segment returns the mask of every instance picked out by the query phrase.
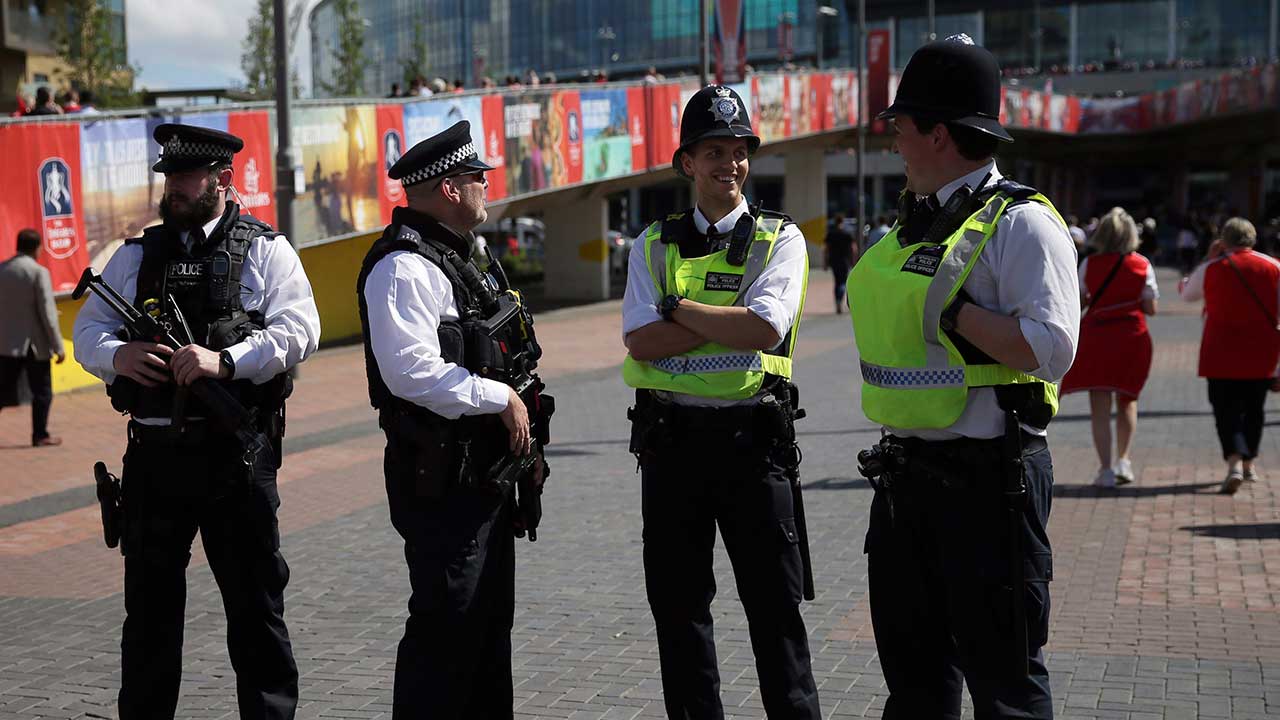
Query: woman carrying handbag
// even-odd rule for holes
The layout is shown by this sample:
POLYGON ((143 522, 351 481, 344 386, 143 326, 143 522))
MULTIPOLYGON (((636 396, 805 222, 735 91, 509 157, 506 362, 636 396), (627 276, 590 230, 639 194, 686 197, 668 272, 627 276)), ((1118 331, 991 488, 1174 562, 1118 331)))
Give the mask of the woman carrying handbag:
POLYGON ((1258 236, 1252 223, 1236 216, 1225 223, 1220 237, 1211 245, 1206 259, 1185 282, 1180 295, 1187 301, 1204 300, 1204 323, 1199 362, 1199 375, 1208 379, 1208 393, 1227 470, 1220 492, 1233 495, 1244 482, 1254 481, 1258 477, 1255 465, 1264 424, 1266 394, 1273 384, 1280 355, 1280 329, 1277 325, 1277 310, 1280 306, 1280 262, 1253 249, 1258 236))
POLYGON ((1100 462, 1100 468, 1094 480, 1096 486, 1106 488, 1133 481, 1135 476, 1129 452, 1137 421, 1137 399, 1148 377, 1153 353, 1146 317, 1156 313, 1158 293, 1154 272, 1149 261, 1137 252, 1139 238, 1135 220, 1121 208, 1114 208, 1100 220, 1090 242, 1095 251, 1080 264, 1079 273, 1083 307, 1078 348, 1074 364, 1063 380, 1061 394, 1089 391, 1093 440, 1100 462), (1113 398, 1116 410, 1115 428, 1116 454, 1112 464, 1111 417, 1113 398))

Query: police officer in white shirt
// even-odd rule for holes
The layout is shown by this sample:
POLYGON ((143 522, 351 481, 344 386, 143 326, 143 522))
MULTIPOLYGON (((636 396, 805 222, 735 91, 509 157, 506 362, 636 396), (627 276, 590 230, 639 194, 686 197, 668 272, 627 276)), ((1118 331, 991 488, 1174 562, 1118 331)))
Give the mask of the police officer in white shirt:
POLYGON ((495 485, 496 467, 529 457, 534 493, 541 491, 548 397, 540 394, 540 382, 520 392, 493 369, 525 366, 540 353, 527 323, 519 333, 491 337, 477 325, 489 316, 495 290, 504 290, 474 265, 472 229, 485 220, 485 173, 494 169, 478 158, 467 120, 411 147, 387 173, 404 184, 408 206, 394 209, 391 224, 365 257, 357 285, 370 396, 387 439, 384 467, 392 523, 404 540, 412 590, 404 636, 399 645, 395 671, 393 718, 511 718, 513 713, 511 639, 514 609, 514 534, 534 528, 522 508, 513 508, 509 488, 495 485))
POLYGON ((861 407, 868 418, 885 426, 885 438, 858 458, 876 490, 866 542, 872 622, 889 693, 884 718, 959 718, 963 685, 968 684, 978 718, 1052 718, 1049 678, 1040 649, 1047 639, 1052 558, 1046 528, 1052 491, 1052 465, 1044 430, 1057 408, 1057 385, 1074 358, 1080 318, 1074 245, 1063 220, 1044 195, 1002 177, 993 159, 998 142, 1012 140, 999 123, 1000 90, 998 65, 990 53, 962 35, 921 46, 905 68, 894 103, 879 117, 893 120, 896 151, 903 157, 907 178, 897 226, 862 257, 850 276, 850 307, 863 378, 861 407))
POLYGON ((678 174, 693 181, 696 207, 653 224, 632 248, 622 312, 624 340, 629 352, 624 364, 624 380, 636 390, 631 446, 642 471, 645 585, 656 625, 666 710, 670 718, 722 718, 723 713, 710 607, 715 590, 712 555, 717 524, 724 539, 748 620, 765 713, 778 718, 821 718, 800 601, 813 598, 793 423, 798 401, 790 366, 807 285, 808 264, 805 238, 789 217, 748 205, 743 193, 750 157, 759 146, 742 99, 730 87, 705 86, 688 101, 682 118, 680 146, 672 159, 678 174))
POLYGON ((181 675, 185 571, 195 533, 200 531, 206 556, 223 596, 228 622, 228 651, 236 673, 240 714, 244 718, 293 718, 297 702, 297 672, 283 615, 283 591, 290 573, 278 547, 276 474, 280 463, 285 399, 292 388, 287 372, 316 350, 321 329, 311 287, 297 255, 286 239, 226 198, 233 181, 232 159, 244 141, 223 131, 163 123, 153 133, 163 152, 152 170, 166 175, 160 212, 163 222, 118 249, 101 272, 104 280, 142 311, 156 310, 192 343, 177 350, 121 333, 122 321, 96 295, 89 298, 76 318, 74 334, 76 360, 106 382, 113 407, 131 415, 123 472, 124 504, 125 607, 119 711, 121 719, 174 717, 181 675), (246 468, 238 439, 210 419, 211 412, 186 388, 203 378, 215 379, 252 413, 254 428, 270 440, 270 451, 259 452, 246 468))

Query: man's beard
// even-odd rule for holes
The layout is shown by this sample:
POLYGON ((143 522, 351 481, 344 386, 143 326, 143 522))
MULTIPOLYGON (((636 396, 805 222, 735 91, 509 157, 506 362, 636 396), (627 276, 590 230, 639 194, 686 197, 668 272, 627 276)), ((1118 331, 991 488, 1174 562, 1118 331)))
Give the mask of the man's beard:
POLYGON ((214 213, 219 197, 218 185, 211 183, 203 194, 186 203, 181 209, 174 206, 172 195, 165 195, 160 202, 159 212, 162 219, 168 224, 184 229, 192 229, 201 227, 213 218, 214 213))

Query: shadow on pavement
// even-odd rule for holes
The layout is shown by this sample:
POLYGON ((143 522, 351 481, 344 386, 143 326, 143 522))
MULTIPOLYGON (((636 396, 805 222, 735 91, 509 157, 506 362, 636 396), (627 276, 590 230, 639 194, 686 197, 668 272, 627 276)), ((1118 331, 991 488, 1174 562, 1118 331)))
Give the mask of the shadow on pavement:
POLYGON ((867 480, 842 477, 827 477, 808 483, 803 483, 801 487, 805 490, 842 490, 859 488, 869 488, 870 486, 867 480))
POLYGON ((1140 498, 1164 495, 1175 495, 1200 493, 1212 489, 1216 490, 1220 485, 1216 481, 1206 483, 1193 483, 1173 485, 1152 486, 1130 485, 1106 489, 1097 487, 1091 484, 1054 484, 1053 497, 1080 498, 1103 498, 1107 497, 1128 498, 1140 498))
POLYGON ((1181 527, 1180 530, 1189 531, 1198 536, 1245 540, 1259 540, 1280 539, 1280 523, 1255 523, 1253 524, 1233 524, 1190 526, 1181 527))
MULTIPOLYGON (((1139 421, 1148 418, 1210 417, 1214 414, 1209 410, 1194 411, 1184 410, 1145 410, 1139 409, 1139 421)), ((1088 422, 1092 419, 1088 413, 1061 414, 1054 416, 1052 423, 1073 422, 1088 422)))

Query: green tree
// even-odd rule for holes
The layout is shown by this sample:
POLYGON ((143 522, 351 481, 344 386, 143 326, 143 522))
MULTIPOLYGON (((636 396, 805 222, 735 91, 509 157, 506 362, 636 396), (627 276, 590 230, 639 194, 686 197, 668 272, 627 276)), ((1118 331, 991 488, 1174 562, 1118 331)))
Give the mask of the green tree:
POLYGON ((419 18, 415 23, 413 37, 408 55, 401 60, 404 87, 406 91, 416 77, 427 77, 427 50, 424 27, 422 22, 419 18))
POLYGON ((366 64, 364 53, 364 33, 365 21, 359 10, 358 0, 336 0, 333 5, 337 20, 338 34, 337 47, 331 50, 335 68, 331 78, 327 80, 321 79, 318 84, 329 95, 337 97, 355 96, 365 94, 363 70, 366 64))
MULTIPOLYGON (((242 42, 241 67, 246 79, 246 90, 264 98, 272 98, 275 94, 274 10, 272 0, 258 0, 256 15, 249 20, 246 34, 242 42)), ((298 70, 295 65, 291 70, 291 91, 294 98, 300 97, 300 80, 298 70)))
POLYGON ((75 87, 94 90, 97 98, 95 105, 106 108, 138 105, 138 99, 133 90, 134 77, 140 72, 140 67, 128 63, 122 25, 117 28, 112 27, 114 17, 102 0, 62 0, 51 15, 54 22, 53 42, 60 61, 66 66, 60 73, 75 87))

